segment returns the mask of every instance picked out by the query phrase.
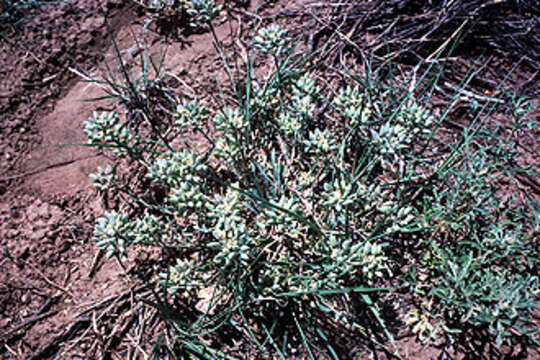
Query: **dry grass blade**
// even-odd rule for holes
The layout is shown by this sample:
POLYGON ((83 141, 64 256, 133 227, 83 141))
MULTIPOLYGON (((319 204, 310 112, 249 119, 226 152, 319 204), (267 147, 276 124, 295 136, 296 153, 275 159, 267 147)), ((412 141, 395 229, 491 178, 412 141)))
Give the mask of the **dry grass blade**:
MULTIPOLYGON (((536 1, 498 1, 462 0, 433 2, 420 2, 408 0, 384 1, 378 0, 349 3, 343 2, 338 5, 322 7, 318 2, 305 5, 302 14, 310 16, 316 20, 316 26, 312 32, 314 45, 325 44, 326 49, 323 58, 329 59, 330 63, 336 64, 343 51, 349 51, 364 58, 372 57, 375 69, 392 61, 410 65, 427 58, 431 61, 444 50, 447 51, 455 38, 460 37, 460 43, 454 54, 470 61, 464 63, 465 67, 478 55, 494 55, 499 59, 510 64, 520 61, 527 70, 534 74, 534 79, 538 80, 536 73, 540 68, 540 36, 537 30, 540 24, 540 8, 536 1), (346 41, 335 41, 331 46, 326 42, 333 39, 337 33, 347 34, 346 41)), ((540 90, 539 86, 532 86, 527 90, 529 95, 539 95, 540 90)), ((463 78, 462 73, 452 75, 458 79, 463 78)), ((453 61, 464 61, 453 57, 453 61)))

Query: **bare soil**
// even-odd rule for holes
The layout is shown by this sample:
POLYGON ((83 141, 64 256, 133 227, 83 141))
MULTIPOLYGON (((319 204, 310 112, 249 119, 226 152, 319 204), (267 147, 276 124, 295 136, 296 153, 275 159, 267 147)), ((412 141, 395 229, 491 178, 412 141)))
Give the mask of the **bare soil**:
POLYGON ((92 232, 94 218, 103 211, 99 198, 92 192, 87 176, 101 160, 95 152, 85 147, 65 146, 61 144, 85 142, 80 123, 95 108, 95 104, 80 102, 96 92, 77 80, 68 68, 93 66, 103 59, 103 49, 108 46, 112 33, 135 17, 134 12, 121 1, 113 0, 108 1, 90 0, 82 2, 68 2, 42 7, 20 27, 2 34, 0 41, 2 56, 0 60, 0 209, 0 305, 0 358, 13 359, 30 358, 32 354, 45 358, 50 355, 39 352, 69 325, 82 309, 80 304, 91 304, 100 299, 119 293, 129 286, 122 281, 123 271, 112 263, 102 264, 93 276, 89 276, 96 250, 89 241, 92 232))
MULTIPOLYGON (((20 31, 5 36, 1 44, 6 55, 3 61, 0 132, 0 167, 0 326, 0 359, 52 358, 61 350, 73 358, 99 358, 110 356, 124 336, 124 328, 147 315, 148 328, 155 321, 156 314, 147 309, 129 313, 133 299, 142 288, 133 273, 113 261, 105 261, 91 240, 95 219, 104 213, 105 205, 91 185, 87 175, 111 161, 89 147, 73 145, 87 142, 81 125, 95 110, 111 107, 107 101, 87 102, 83 100, 105 95, 101 87, 80 80, 68 69, 85 70, 99 79, 101 69, 117 65, 110 39, 114 36, 123 59, 129 63, 135 60, 134 36, 142 31, 145 16, 128 2, 96 0, 44 7, 20 31)), ((167 31, 171 39, 166 45, 166 66, 181 77, 191 96, 208 91, 217 94, 216 79, 222 82, 226 80, 216 61, 217 54, 210 34, 192 34, 187 37, 179 32, 167 31)), ((157 59, 164 46, 158 43, 149 48, 151 55, 157 59)), ((217 27, 217 36, 224 39, 230 30, 224 25, 217 27)), ((131 254, 143 263, 157 254, 131 254)), ((149 42, 162 37, 159 33, 151 33, 149 42)), ((149 341, 141 345, 147 352, 153 344, 149 341)))
MULTIPOLYGON (((98 86, 81 81, 68 68, 88 69, 91 74, 99 75, 98 69, 115 62, 110 40, 113 35, 124 58, 133 60, 133 35, 141 32, 145 15, 126 0, 85 0, 45 6, 21 28, 0 36, 0 239, 0 359, 52 359, 61 352, 62 358, 81 359, 114 358, 146 358, 161 325, 155 311, 136 302, 136 297, 146 290, 137 278, 138 266, 159 261, 159 253, 132 252, 127 270, 114 261, 101 259, 91 238, 95 219, 103 213, 107 204, 90 185, 88 175, 111 160, 88 147, 67 145, 86 142, 81 124, 98 108, 108 108, 108 102, 85 102, 81 100, 102 96, 104 92, 98 86)), ((188 34, 174 27, 152 28, 148 39, 151 53, 157 57, 164 47, 156 40, 166 35, 166 64, 183 83, 183 97, 211 94, 206 100, 211 104, 219 101, 217 82, 227 81, 210 33, 188 34)), ((275 20, 300 32, 305 24, 289 15, 303 2, 284 0, 264 3, 259 10, 252 4, 233 13, 233 25, 223 24, 218 27, 217 35, 227 49, 237 48, 236 57, 246 55, 241 39, 252 36, 252 13, 260 11, 262 20, 275 20)), ((401 354, 410 359, 436 359, 454 356, 442 347, 422 345, 412 334, 404 332, 398 340, 401 354)), ((523 133, 519 144, 526 150, 521 164, 539 167, 540 133, 523 133)), ((523 199, 539 199, 540 186, 531 179, 524 178, 508 189, 523 199)), ((512 349, 506 349, 505 354, 496 353, 493 358, 512 358, 512 349)), ((521 358, 540 359, 540 353, 529 354, 521 358)), ((357 358, 373 358, 373 353, 360 353, 357 358)), ((466 349, 456 357, 467 358, 466 349)), ((265 64, 257 64, 258 71, 263 71, 265 64)))

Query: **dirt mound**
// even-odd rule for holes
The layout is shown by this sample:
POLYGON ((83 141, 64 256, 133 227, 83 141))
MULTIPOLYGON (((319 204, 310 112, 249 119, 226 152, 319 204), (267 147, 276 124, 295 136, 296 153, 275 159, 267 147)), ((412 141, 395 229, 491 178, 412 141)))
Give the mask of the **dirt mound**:
POLYGON ((108 29, 104 24, 111 21, 118 13, 117 8, 124 2, 117 0, 109 0, 105 1, 91 0, 89 1, 70 1, 39 7, 31 18, 26 19, 22 25, 0 34, 0 76, 1 80, 0 85, 0 174, 6 175, 18 172, 23 158, 39 140, 39 126, 35 123, 38 117, 51 111, 54 106, 54 99, 65 93, 74 77, 67 69, 78 64, 88 67, 101 57, 100 46, 108 36, 108 29))
POLYGON ((0 34, 0 79, 0 206, 0 345, 0 358, 26 358, 43 346, 65 327, 80 309, 73 305, 94 301, 97 297, 113 295, 123 289, 122 282, 108 283, 124 272, 113 263, 103 265, 99 274, 89 277, 90 269, 100 265, 93 261, 95 253, 94 245, 89 242, 95 214, 101 212, 101 205, 92 193, 78 191, 89 186, 87 175, 96 168, 95 154, 82 147, 59 147, 55 145, 70 142, 83 142, 81 123, 96 106, 79 101, 91 94, 91 89, 76 86, 76 76, 69 71, 69 67, 80 66, 91 67, 101 58, 110 30, 114 32, 133 16, 132 11, 120 12, 125 3, 118 0, 88 0, 41 6, 18 27, 0 34))

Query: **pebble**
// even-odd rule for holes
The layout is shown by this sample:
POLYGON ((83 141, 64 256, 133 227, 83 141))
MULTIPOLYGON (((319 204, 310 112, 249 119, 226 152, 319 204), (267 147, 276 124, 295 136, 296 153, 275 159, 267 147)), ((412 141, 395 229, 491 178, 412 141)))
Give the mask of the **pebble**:
POLYGON ((30 301, 30 295, 27 293, 26 293, 21 296, 21 303, 26 304, 28 304, 30 301))

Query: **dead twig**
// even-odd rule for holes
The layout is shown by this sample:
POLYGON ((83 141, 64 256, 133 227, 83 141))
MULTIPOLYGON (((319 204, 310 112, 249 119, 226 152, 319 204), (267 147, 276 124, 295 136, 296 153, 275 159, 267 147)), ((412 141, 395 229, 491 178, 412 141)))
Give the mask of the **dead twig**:
POLYGON ((120 300, 132 293, 137 293, 142 290, 146 288, 146 284, 138 287, 133 287, 127 290, 120 294, 112 295, 93 304, 91 303, 89 304, 79 305, 80 307, 90 305, 88 308, 78 313, 75 317, 80 317, 86 314, 91 311, 96 309, 105 304, 111 301, 115 300, 115 302, 120 300))
MULTIPOLYGON (((9 274, 13 277, 18 280, 22 283, 36 290, 43 296, 49 296, 45 290, 22 278, 14 274, 7 268, 2 263, 0 266, 1 267, 9 274)), ((10 258, 5 255, 5 254, 3 255, 7 257, 6 258, 11 260, 14 261, 14 260, 10 258)))
POLYGON ((89 277, 87 278, 92 278, 95 273, 97 269, 97 265, 99 261, 102 257, 104 252, 103 251, 102 249, 98 249, 93 259, 92 263, 90 267, 90 270, 87 276, 89 277))
POLYGON ((70 160, 46 166, 45 167, 30 171, 24 173, 6 177, 2 178, 0 178, 0 182, 6 182, 26 177, 34 175, 54 168, 66 166, 78 161, 85 160, 95 157, 97 156, 95 155, 91 156, 90 156, 82 158, 70 160))
POLYGON ((81 318, 72 323, 69 327, 60 334, 56 336, 43 347, 27 359, 32 360, 44 359, 50 356, 60 345, 62 343, 70 339, 82 328, 90 324, 90 318, 81 318))
POLYGON ((136 307, 128 311, 127 313, 123 314, 117 324, 113 329, 109 337, 109 341, 107 343, 104 348, 104 358, 106 358, 108 353, 110 357, 110 355, 112 350, 125 334, 132 323, 136 320, 137 316, 137 311, 140 306, 136 306, 136 307))
POLYGON ((43 319, 54 315, 58 313, 58 311, 54 310, 49 311, 43 314, 35 315, 24 321, 18 324, 13 328, 3 333, 2 333, 1 337, 5 339, 10 335, 38 321, 43 319))
POLYGON ((57 284, 51 280, 31 263, 24 261, 24 263, 30 266, 37 273, 41 276, 43 280, 53 287, 63 292, 69 296, 73 298, 73 293, 66 288, 62 286, 57 284))

